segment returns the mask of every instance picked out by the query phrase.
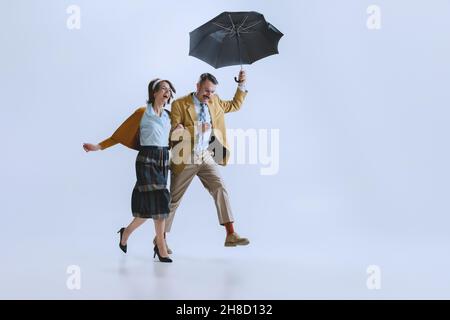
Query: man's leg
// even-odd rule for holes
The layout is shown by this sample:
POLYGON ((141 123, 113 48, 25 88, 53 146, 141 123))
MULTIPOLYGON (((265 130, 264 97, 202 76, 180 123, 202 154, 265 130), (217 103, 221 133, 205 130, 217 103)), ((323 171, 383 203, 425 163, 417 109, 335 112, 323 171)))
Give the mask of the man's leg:
POLYGON ((238 234, 234 232, 233 224, 234 220, 232 214, 231 207, 227 191, 218 169, 218 165, 210 161, 205 161, 200 167, 197 174, 205 188, 209 191, 213 198, 216 206, 219 223, 225 226, 227 233, 225 244, 227 246, 245 245, 249 244, 249 240, 245 238, 241 238, 238 234))
POLYGON ((196 164, 187 164, 181 173, 175 174, 172 171, 171 176, 170 186, 171 200, 169 206, 169 216, 166 221, 165 226, 165 232, 170 232, 174 217, 176 211, 180 203, 183 196, 196 174, 200 166, 196 164))
POLYGON ((197 174, 201 181, 203 185, 209 192, 213 198, 216 206, 219 223, 224 226, 227 223, 231 223, 234 221, 228 194, 223 181, 217 167, 217 164, 209 164, 203 163, 200 168, 197 174))

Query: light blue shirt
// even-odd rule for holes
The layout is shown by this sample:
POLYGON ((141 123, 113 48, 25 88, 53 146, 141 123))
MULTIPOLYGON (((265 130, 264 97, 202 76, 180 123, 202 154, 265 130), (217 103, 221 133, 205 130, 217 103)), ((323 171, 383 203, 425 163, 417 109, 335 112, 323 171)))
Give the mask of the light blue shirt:
POLYGON ((140 125, 140 142, 141 146, 155 146, 166 147, 168 146, 170 129, 171 129, 170 117, 167 111, 163 109, 160 117, 154 111, 152 104, 148 104, 145 112, 141 120, 140 125))
POLYGON ((205 117, 204 121, 201 121, 200 116, 201 107, 201 103, 198 99, 195 94, 192 94, 196 113, 197 115, 198 123, 209 123, 211 126, 211 128, 203 133, 202 133, 200 128, 197 129, 196 137, 197 141, 196 145, 194 147, 194 151, 197 153, 201 153, 202 151, 206 151, 208 148, 212 132, 212 125, 211 118, 207 104, 205 102, 205 117))

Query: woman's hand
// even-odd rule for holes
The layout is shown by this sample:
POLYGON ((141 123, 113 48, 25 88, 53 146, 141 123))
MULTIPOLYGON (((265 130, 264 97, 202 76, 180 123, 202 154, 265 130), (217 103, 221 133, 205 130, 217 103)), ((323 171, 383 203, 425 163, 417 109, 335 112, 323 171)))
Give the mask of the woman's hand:
POLYGON ((172 131, 173 132, 180 130, 184 130, 184 126, 182 124, 178 124, 172 131))
POLYGON ((86 152, 93 151, 97 151, 101 149, 100 145, 99 144, 83 143, 83 148, 86 152))

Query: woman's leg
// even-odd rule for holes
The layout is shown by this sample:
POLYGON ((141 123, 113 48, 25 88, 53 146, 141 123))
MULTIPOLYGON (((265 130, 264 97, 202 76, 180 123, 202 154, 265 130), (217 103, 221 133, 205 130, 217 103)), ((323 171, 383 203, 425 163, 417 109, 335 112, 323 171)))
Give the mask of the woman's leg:
POLYGON ((122 245, 126 245, 127 243, 127 241, 132 232, 133 232, 147 220, 148 219, 135 217, 132 221, 125 229, 123 233, 122 241, 121 243, 122 245))
POLYGON ((156 242, 159 252, 162 257, 168 257, 169 255, 165 244, 164 235, 165 223, 165 219, 154 219, 156 238, 156 242))

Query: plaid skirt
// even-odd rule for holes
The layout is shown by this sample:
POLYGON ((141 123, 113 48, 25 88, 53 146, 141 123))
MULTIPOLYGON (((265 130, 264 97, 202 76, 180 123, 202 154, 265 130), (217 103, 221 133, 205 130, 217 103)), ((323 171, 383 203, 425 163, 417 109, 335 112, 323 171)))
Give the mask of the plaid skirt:
POLYGON ((137 181, 133 190, 131 203, 133 216, 143 218, 164 219, 168 217, 169 211, 170 194, 167 188, 168 173, 169 167, 169 152, 168 147, 146 146, 141 146, 135 162, 137 181))

